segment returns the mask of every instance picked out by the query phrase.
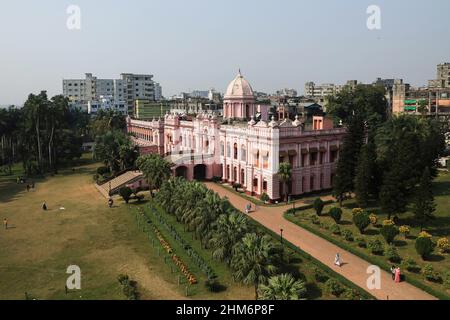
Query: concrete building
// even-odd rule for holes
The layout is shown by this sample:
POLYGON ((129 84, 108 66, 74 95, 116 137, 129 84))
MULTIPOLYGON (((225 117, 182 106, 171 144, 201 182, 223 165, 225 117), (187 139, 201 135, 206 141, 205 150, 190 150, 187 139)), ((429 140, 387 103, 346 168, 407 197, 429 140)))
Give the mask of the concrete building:
POLYGON ((297 97, 298 93, 295 89, 283 88, 285 89, 279 90, 276 93, 277 96, 289 97, 292 98, 297 97))
POLYGON ((155 101, 159 101, 163 99, 163 97, 162 88, 160 84, 155 82, 154 85, 154 91, 155 101))
POLYGON ((255 121, 258 108, 251 85, 240 72, 228 87, 224 99, 224 118, 232 121, 227 124, 215 114, 198 114, 194 119, 176 114, 167 114, 163 119, 144 121, 128 118, 127 123, 128 132, 133 134, 136 144, 152 152, 157 152, 173 163, 173 174, 190 179, 211 179, 217 176, 230 183, 239 183, 249 195, 259 196, 265 192, 273 202, 282 198, 285 186, 280 181, 277 174, 281 162, 289 162, 293 169, 293 177, 287 188, 290 195, 301 195, 331 188, 340 148, 345 132, 344 128, 334 128, 332 122, 322 117, 314 117, 312 126, 308 126, 296 116, 295 120, 285 119, 281 121, 269 120, 255 121))
POLYGON ((127 73, 121 74, 121 79, 100 79, 94 76, 90 73, 85 73, 85 79, 63 79, 63 95, 69 99, 71 105, 87 109, 89 100, 94 102, 99 101, 101 96, 105 97, 112 96, 112 99, 118 101, 126 101, 129 110, 133 110, 134 100, 139 99, 145 99, 154 100, 156 99, 154 86, 153 75, 139 75, 127 73))
POLYGON ((127 105, 125 101, 120 101, 114 100, 113 96, 100 96, 99 100, 95 100, 88 101, 88 114, 93 115, 95 116, 100 110, 107 111, 115 111, 120 113, 126 115, 128 114, 128 110, 127 105))
POLYGON ((142 119, 140 120, 162 117, 170 110, 170 106, 168 103, 161 101, 156 101, 145 99, 136 99, 135 102, 133 116, 137 119, 142 119))

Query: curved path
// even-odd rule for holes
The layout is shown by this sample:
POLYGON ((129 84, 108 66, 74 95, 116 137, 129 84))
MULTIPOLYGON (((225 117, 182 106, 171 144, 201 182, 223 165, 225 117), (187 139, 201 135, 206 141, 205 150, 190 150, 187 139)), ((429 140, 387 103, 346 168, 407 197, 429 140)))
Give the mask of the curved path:
MULTIPOLYGON (((249 216, 277 234, 283 229, 283 238, 300 248, 347 279, 365 290, 380 300, 435 300, 435 297, 406 282, 398 283, 393 282, 390 273, 382 270, 381 277, 381 289, 375 290, 369 290, 366 283, 369 276, 367 269, 371 264, 351 253, 344 250, 339 247, 285 219, 282 214, 292 206, 281 206, 279 207, 258 207, 257 211, 249 214, 249 216), (344 263, 343 267, 338 267, 334 265, 334 258, 337 252, 339 252, 344 263)), ((226 196, 235 207, 241 209, 245 208, 249 201, 213 183, 206 183, 207 187, 216 192, 222 197, 226 196)))

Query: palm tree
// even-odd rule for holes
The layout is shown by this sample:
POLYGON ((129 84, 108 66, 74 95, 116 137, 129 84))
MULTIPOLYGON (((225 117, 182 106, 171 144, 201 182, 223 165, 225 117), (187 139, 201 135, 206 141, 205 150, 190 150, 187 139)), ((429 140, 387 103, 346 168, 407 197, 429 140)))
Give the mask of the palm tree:
POLYGON ((290 163, 284 162, 280 164, 278 172, 278 176, 280 180, 284 185, 285 197, 287 203, 288 200, 288 189, 287 185, 290 180, 291 182, 292 176, 292 168, 290 163))
POLYGON ((276 269, 273 263, 276 261, 278 255, 271 238, 268 235, 260 236, 254 233, 247 234, 242 238, 241 242, 237 243, 233 249, 233 256, 231 262, 232 271, 234 271, 233 276, 235 280, 240 281, 247 285, 254 285, 255 289, 255 298, 258 299, 258 286, 266 281, 267 277, 275 273, 276 269))
POLYGON ((215 229, 210 240, 210 244, 214 250, 213 255, 214 258, 225 262, 229 265, 231 261, 233 247, 250 229, 248 222, 247 217, 238 212, 231 212, 233 213, 220 215, 215 224, 215 229))
POLYGON ((262 284, 259 289, 259 300, 298 300, 306 297, 307 291, 305 282, 301 280, 295 280, 291 274, 282 274, 280 275, 274 276, 269 279, 267 284, 262 284))
POLYGON ((169 179, 171 172, 171 164, 164 159, 159 155, 155 154, 151 154, 153 155, 140 156, 136 162, 137 167, 142 171, 147 181, 150 186, 150 192, 153 197, 153 189, 160 189, 163 183, 169 179))

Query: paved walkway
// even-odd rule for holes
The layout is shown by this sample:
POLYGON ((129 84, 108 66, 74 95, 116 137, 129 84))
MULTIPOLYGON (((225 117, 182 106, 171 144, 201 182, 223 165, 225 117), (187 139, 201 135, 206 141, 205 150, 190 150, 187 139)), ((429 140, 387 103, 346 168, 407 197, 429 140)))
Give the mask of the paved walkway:
MULTIPOLYGON (((390 273, 382 270, 381 279, 381 290, 369 290, 366 285, 369 274, 367 274, 367 269, 371 264, 355 255, 344 250, 322 238, 310 232, 287 220, 283 216, 284 212, 292 206, 272 207, 259 207, 257 211, 249 214, 249 216, 277 234, 283 229, 283 238, 295 245, 352 282, 367 291, 379 300, 434 300, 436 298, 406 282, 398 283, 393 282, 390 273), (334 257, 338 251, 344 263, 343 267, 338 267, 334 265, 334 257)), ((213 183, 206 183, 207 187, 216 192, 222 197, 227 197, 236 208, 243 210, 249 201, 213 183)))

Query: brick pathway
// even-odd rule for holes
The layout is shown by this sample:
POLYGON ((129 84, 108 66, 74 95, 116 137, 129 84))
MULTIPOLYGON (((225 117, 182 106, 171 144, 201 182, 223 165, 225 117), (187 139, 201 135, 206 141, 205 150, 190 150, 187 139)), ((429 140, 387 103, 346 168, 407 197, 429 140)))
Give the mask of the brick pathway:
MULTIPOLYGON (((392 281, 390 273, 382 270, 381 279, 381 290, 368 290, 366 283, 369 276, 366 271, 371 264, 355 255, 344 250, 322 238, 310 232, 287 220, 283 216, 284 212, 292 206, 283 206, 281 207, 258 207, 257 211, 249 214, 249 216, 277 234, 283 229, 283 238, 295 245, 352 282, 367 291, 379 300, 434 300, 436 298, 408 283, 404 282, 398 284, 392 281), (341 267, 334 266, 334 256, 339 252, 344 265, 341 267)), ((222 197, 227 197, 235 207, 243 211, 249 201, 213 183, 206 183, 207 187, 216 192, 222 197)), ((296 206, 300 206, 299 202, 296 206)))

